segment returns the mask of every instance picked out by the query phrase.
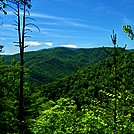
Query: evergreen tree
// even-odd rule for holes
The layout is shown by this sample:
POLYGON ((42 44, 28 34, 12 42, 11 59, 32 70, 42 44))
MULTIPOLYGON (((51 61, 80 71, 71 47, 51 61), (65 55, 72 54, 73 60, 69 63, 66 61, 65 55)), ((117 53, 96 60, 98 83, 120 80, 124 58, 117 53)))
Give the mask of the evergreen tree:
MULTIPOLYGON (((114 92, 112 96, 113 96, 114 104, 114 111, 113 109, 114 115, 114 123, 113 132, 115 133, 119 133, 119 132, 124 134, 124 133, 128 132, 128 127, 132 132, 132 124, 130 122, 130 115, 132 114, 130 109, 131 109, 130 103, 131 98, 133 98, 132 92, 130 90, 128 94, 128 89, 126 84, 122 81, 128 81, 123 78, 125 77, 124 74, 127 73, 123 71, 120 65, 119 57, 122 53, 122 51, 126 48, 126 44, 125 47, 123 49, 118 47, 117 42, 116 33, 115 35, 113 30, 113 35, 111 35, 111 38, 114 45, 114 47, 113 51, 109 51, 105 49, 106 52, 109 53, 113 60, 113 86, 114 92), (128 98, 129 95, 129 100, 128 98), (127 109, 128 111, 125 110, 127 109), (128 105, 129 103, 129 107, 128 105)), ((112 110, 112 107, 111 108, 112 110)))

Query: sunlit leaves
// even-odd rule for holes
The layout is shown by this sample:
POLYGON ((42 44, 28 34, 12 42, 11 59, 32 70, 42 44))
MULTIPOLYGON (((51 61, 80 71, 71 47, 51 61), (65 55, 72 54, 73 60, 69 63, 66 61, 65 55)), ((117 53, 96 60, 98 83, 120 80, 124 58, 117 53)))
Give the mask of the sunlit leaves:
POLYGON ((134 38, 134 34, 131 26, 129 25, 123 25, 124 32, 129 35, 128 36, 128 37, 133 40, 134 38))
POLYGON ((104 133, 105 131, 105 126, 107 126, 107 125, 99 114, 96 116, 94 112, 88 109, 83 109, 82 111, 83 115, 82 113, 81 126, 81 128, 82 132, 87 134, 90 133, 94 134, 99 133, 104 133))
POLYGON ((17 98, 19 85, 19 78, 18 80, 19 75, 19 71, 20 71, 17 63, 13 62, 12 63, 11 65, 4 65, 1 59, 0 64, 0 103, 0 133, 17 133, 17 126, 18 122, 17 117, 17 106, 18 102, 17 98))
POLYGON ((51 100, 44 105, 44 110, 41 114, 37 120, 35 120, 35 123, 32 129, 32 132, 35 133, 41 134, 44 133, 72 133, 73 131, 73 129, 75 129, 73 125, 75 124, 76 114, 76 105, 75 105, 73 100, 61 98, 62 99, 57 100, 57 102, 55 102, 51 101, 51 100), (49 107, 46 107, 47 106, 49 107))

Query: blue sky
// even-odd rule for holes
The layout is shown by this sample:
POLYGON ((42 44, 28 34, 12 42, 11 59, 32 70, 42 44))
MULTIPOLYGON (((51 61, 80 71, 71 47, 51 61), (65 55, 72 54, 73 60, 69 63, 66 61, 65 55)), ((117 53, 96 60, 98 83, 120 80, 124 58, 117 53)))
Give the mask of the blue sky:
MULTIPOLYGON (((32 0, 32 8, 30 9, 31 17, 37 21, 30 21, 36 24, 40 29, 40 33, 35 27, 31 27, 32 33, 29 32, 28 35, 31 35, 31 38, 26 38, 25 44, 30 46, 24 50, 27 51, 33 51, 41 49, 45 49, 55 47, 66 46, 64 47, 82 48, 86 48, 101 47, 105 46, 108 47, 112 47, 113 45, 111 41, 110 36, 113 29, 117 35, 117 41, 119 46, 122 47, 127 43, 127 49, 134 49, 134 41, 130 40, 127 36, 123 31, 122 25, 130 24, 133 28, 134 22, 134 16, 133 12, 134 6, 134 0, 75 0, 32 0)), ((7 9, 9 15, 4 15, 0 12, 0 21, 3 22, 3 25, 0 29, 0 44, 5 46, 4 47, 5 54, 13 54, 19 52, 19 48, 15 46, 13 42, 18 40, 16 30, 15 32, 14 20, 17 17, 13 14, 13 10, 7 9)))

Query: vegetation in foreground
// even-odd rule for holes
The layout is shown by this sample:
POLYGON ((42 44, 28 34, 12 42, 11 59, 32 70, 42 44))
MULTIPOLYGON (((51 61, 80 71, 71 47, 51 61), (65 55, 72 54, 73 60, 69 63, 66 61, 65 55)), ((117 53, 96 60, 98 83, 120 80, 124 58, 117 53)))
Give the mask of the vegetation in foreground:
MULTIPOLYGON (((100 133, 108 133, 121 134, 119 133, 128 134, 132 134, 134 131, 134 111, 133 107, 134 101, 133 79, 134 73, 133 69, 134 65, 133 58, 134 60, 134 52, 125 53, 117 57, 117 53, 113 53, 113 59, 108 59, 97 64, 87 67, 87 68, 77 72, 76 74, 46 85, 38 86, 30 84, 25 80, 25 83, 23 76, 27 77, 27 69, 24 70, 24 62, 23 57, 25 45, 24 44, 26 20, 25 11, 26 7, 30 8, 31 4, 28 3, 32 1, 30 0, 21 1, 15 0, 11 1, 5 0, 0 0, 0 9, 4 14, 8 14, 5 10, 6 5, 5 1, 10 2, 17 6, 17 10, 15 9, 15 14, 18 18, 18 23, 17 21, 19 39, 20 55, 20 65, 14 60, 11 65, 4 65, 2 59, 0 59, 0 78, 1 82, 0 87, 0 102, 1 100, 0 109, 0 133, 37 133, 41 134, 46 133, 60 133, 88 133, 93 133, 91 134, 100 133), (20 10, 24 10, 23 14, 22 37, 21 39, 20 18, 20 10), (24 97, 24 108, 23 105, 23 95, 24 97), (21 108, 23 109, 26 110, 21 112, 21 108)), ((132 40, 134 36, 131 26, 123 26, 124 30, 132 40)), ((112 40, 114 44, 115 40, 112 40)), ((1 47, 0 50, 1 53, 1 47)))

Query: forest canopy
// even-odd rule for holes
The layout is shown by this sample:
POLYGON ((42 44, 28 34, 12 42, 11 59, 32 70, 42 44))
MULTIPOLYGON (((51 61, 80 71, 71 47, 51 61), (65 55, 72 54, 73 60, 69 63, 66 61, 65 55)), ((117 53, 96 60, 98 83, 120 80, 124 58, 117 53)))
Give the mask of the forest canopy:
MULTIPOLYGON (((8 55, 0 56, 0 130, 0 134, 68 134, 134 134, 134 51, 126 50, 126 44, 123 49, 117 45, 117 35, 113 32, 111 39, 114 46, 113 48, 105 47, 88 49, 84 48, 78 49, 61 47, 57 47, 52 49, 45 49, 33 52, 24 52, 25 48, 28 47, 25 43, 25 38, 30 36, 26 35, 27 31, 32 31, 26 27, 29 25, 36 27, 40 32, 39 27, 32 23, 28 23, 26 19, 35 20, 26 15, 30 15, 31 0, 0 0, 0 11, 7 15, 6 7, 13 9, 16 17, 15 23, 18 37, 16 42, 19 49, 19 53, 11 56, 8 55)), ((133 31, 131 25, 124 25, 123 28, 125 33, 127 33, 130 39, 134 39, 133 31)), ((3 45, 0 45, 0 53, 3 53, 3 45)), ((51 19, 55 17, 49 16, 51 19)), ((76 23, 75 25, 80 26, 76 23)))

